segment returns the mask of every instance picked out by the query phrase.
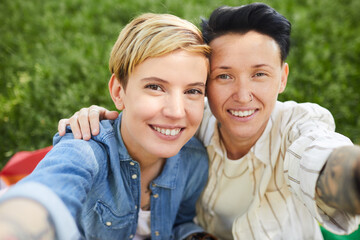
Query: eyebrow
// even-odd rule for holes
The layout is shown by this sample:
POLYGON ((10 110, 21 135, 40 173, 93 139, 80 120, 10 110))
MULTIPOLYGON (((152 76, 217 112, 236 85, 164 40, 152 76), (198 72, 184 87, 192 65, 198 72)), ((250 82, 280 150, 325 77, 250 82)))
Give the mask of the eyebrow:
POLYGON ((217 66, 211 67, 210 65, 210 74, 216 70, 220 69, 221 70, 228 70, 233 68, 226 66, 217 66))
POLYGON ((268 67, 272 69, 274 69, 274 67, 268 64, 255 64, 257 65, 253 65, 252 68, 253 68, 268 67))
MULTIPOLYGON (((153 81, 160 82, 164 84, 168 84, 169 82, 163 79, 156 77, 145 77, 147 78, 143 78, 140 80, 146 82, 153 81)), ((187 85, 190 86, 196 86, 205 87, 205 83, 201 82, 195 82, 187 85)))
MULTIPOLYGON (((272 69, 273 69, 275 68, 268 64, 256 64, 251 66, 253 68, 268 67, 272 69)), ((232 67, 226 66, 221 66, 213 68, 216 69, 223 69, 225 70, 232 69, 232 67)))
POLYGON ((224 70, 228 69, 231 69, 231 67, 225 66, 218 66, 220 67, 215 67, 215 69, 226 69, 224 70))
POLYGON ((155 81, 164 83, 168 83, 167 81, 157 77, 145 77, 147 78, 143 78, 140 80, 146 82, 151 81, 155 81))

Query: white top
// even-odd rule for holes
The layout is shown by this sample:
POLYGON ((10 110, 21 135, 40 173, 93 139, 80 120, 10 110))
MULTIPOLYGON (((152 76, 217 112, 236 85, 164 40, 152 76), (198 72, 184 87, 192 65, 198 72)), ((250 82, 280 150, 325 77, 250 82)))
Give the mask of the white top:
POLYGON ((139 212, 138 219, 138 223, 136 233, 134 238, 132 239, 137 240, 143 240, 151 237, 151 227, 150 223, 151 217, 151 211, 143 211, 140 207, 139 212))
POLYGON ((333 118, 329 111, 315 104, 306 103, 300 104, 293 102, 278 102, 262 135, 246 156, 234 161, 227 158, 225 149, 220 140, 216 120, 206 103, 203 122, 197 134, 207 148, 209 156, 209 178, 208 183, 197 205, 198 214, 196 220, 205 230, 217 236, 222 240, 231 239, 323 239, 317 221, 329 230, 338 234, 347 234, 357 229, 359 222, 359 217, 342 212, 329 207, 315 199, 315 188, 319 173, 333 149, 345 145, 353 145, 349 139, 339 134, 334 132, 335 126, 333 118))

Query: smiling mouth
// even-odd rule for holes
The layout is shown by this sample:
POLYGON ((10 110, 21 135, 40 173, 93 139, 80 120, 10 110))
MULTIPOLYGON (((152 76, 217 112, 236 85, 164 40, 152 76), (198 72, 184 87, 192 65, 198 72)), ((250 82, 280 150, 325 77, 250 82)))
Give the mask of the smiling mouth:
POLYGON ((238 117, 247 117, 252 115, 253 113, 254 115, 255 110, 241 111, 229 110, 227 111, 231 113, 231 115, 238 117))
POLYGON ((151 126, 154 130, 164 135, 169 136, 175 136, 177 135, 181 132, 182 128, 173 128, 175 129, 162 128, 154 126, 151 126))

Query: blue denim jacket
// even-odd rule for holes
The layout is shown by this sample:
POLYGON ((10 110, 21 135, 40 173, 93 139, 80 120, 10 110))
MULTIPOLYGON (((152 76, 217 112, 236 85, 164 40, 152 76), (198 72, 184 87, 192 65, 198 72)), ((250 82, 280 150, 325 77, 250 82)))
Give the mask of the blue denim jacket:
MULTIPOLYGON (((59 231, 71 231, 71 221, 67 221, 61 206, 47 206, 50 204, 46 199, 54 193, 61 199, 75 220, 78 230, 83 238, 90 239, 131 239, 135 234, 137 225, 140 202, 140 171, 139 164, 130 157, 121 138, 119 131, 121 120, 121 116, 115 121, 101 121, 100 134, 87 141, 73 139, 73 135, 69 131, 64 137, 54 136, 54 147, 39 164, 32 174, 18 183, 10 192, 11 196, 24 196, 26 191, 30 189, 28 196, 45 205, 54 220, 56 227, 59 231), (21 191, 21 185, 27 186, 22 188, 25 191, 21 191), (49 192, 46 188, 52 189, 49 192)), ((151 201, 151 239, 182 239, 191 233, 203 230, 192 222, 195 215, 195 204, 207 180, 208 172, 208 160, 206 151, 201 143, 193 137, 181 150, 176 156, 167 159, 162 172, 149 186, 152 192, 151 201)))

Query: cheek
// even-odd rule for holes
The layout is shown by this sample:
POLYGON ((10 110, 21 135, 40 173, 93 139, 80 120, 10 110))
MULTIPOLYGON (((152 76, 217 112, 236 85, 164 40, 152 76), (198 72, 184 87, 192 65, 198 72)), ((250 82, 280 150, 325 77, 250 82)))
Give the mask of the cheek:
POLYGON ((224 96, 224 94, 217 94, 220 92, 223 93, 223 90, 225 89, 222 89, 214 83, 207 85, 207 96, 212 105, 217 105, 220 100, 221 100, 221 96, 224 96))
POLYGON ((196 127, 198 127, 202 121, 204 109, 204 101, 203 99, 200 101, 189 101, 187 104, 187 116, 189 123, 190 121, 192 125, 196 125, 196 127))
POLYGON ((162 106, 162 104, 159 100, 159 99, 151 97, 135 97, 137 98, 127 99, 127 108, 132 110, 129 112, 126 107, 125 109, 128 113, 128 115, 131 111, 131 114, 134 118, 140 119, 140 117, 144 120, 145 120, 152 117, 157 114, 160 110, 162 106))
POLYGON ((268 82, 270 83, 263 84, 259 84, 255 87, 253 91, 257 98, 261 100, 263 101, 261 102, 267 103, 276 101, 279 91, 279 84, 272 82, 268 82))

